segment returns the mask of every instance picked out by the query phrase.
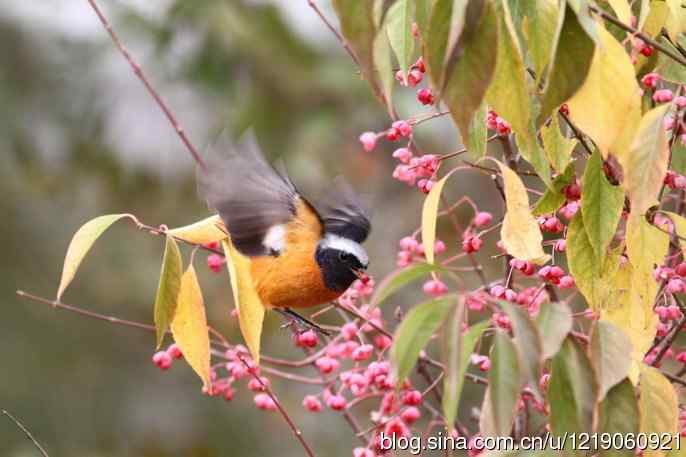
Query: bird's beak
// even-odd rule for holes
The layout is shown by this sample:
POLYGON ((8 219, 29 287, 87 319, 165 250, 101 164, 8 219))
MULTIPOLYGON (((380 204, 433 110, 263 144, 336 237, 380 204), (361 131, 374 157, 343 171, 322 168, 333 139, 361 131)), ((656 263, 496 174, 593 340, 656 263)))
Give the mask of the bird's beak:
POLYGON ((352 271, 363 284, 365 284, 369 282, 370 278, 363 269, 359 269, 353 268, 352 271))

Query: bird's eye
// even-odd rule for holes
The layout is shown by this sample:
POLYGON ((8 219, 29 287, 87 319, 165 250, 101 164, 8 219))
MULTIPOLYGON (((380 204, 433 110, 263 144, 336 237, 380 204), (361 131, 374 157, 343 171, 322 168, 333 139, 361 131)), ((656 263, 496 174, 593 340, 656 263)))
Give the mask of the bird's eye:
POLYGON ((347 261, 351 259, 352 256, 349 253, 341 251, 339 254, 339 260, 343 261, 347 261))

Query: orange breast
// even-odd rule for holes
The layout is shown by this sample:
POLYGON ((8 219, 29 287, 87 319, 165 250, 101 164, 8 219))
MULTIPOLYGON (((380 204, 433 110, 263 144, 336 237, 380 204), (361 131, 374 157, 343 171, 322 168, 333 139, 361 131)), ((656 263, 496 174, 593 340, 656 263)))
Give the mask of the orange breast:
POLYGON ((296 308, 313 306, 325 303, 336 299, 341 293, 328 289, 324 284, 320 270, 315 258, 316 247, 321 238, 321 226, 315 213, 303 202, 299 201, 297 207, 297 216, 286 226, 286 247, 279 257, 265 256, 251 258, 251 273, 258 293, 264 305, 268 307, 291 307, 296 308))

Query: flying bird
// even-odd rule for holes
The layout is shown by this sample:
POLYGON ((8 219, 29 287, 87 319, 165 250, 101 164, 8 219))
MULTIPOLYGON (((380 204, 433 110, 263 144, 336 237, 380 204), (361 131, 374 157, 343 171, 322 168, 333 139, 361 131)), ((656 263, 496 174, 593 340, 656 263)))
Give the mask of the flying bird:
POLYGON ((235 248, 251 260, 250 268, 253 284, 264 306, 296 318, 311 326, 318 327, 291 309, 311 307, 329 302, 339 297, 356 279, 367 281, 366 270, 369 264, 368 254, 362 246, 371 229, 369 217, 352 188, 340 179, 335 180, 329 192, 328 203, 316 207, 300 194, 285 172, 280 172, 267 162, 253 139, 249 138, 237 146, 222 139, 209 156, 207 172, 198 174, 199 191, 210 207, 218 212, 235 248))

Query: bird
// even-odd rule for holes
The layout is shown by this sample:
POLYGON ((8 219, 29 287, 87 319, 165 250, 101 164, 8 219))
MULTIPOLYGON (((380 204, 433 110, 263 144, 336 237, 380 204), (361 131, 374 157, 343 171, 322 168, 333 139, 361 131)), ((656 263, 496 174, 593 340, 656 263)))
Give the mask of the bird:
POLYGON ((250 259, 250 271, 254 287, 264 307, 281 312, 319 330, 318 326, 294 311, 294 308, 308 308, 333 301, 345 292, 355 280, 368 281, 369 256, 362 245, 371 231, 371 222, 366 209, 351 186, 341 178, 334 179, 326 202, 315 206, 299 192, 285 171, 279 171, 265 159, 253 136, 248 133, 239 144, 232 143, 227 134, 223 134, 207 156, 207 171, 198 174, 198 189, 210 208, 218 213, 236 250, 250 259))

